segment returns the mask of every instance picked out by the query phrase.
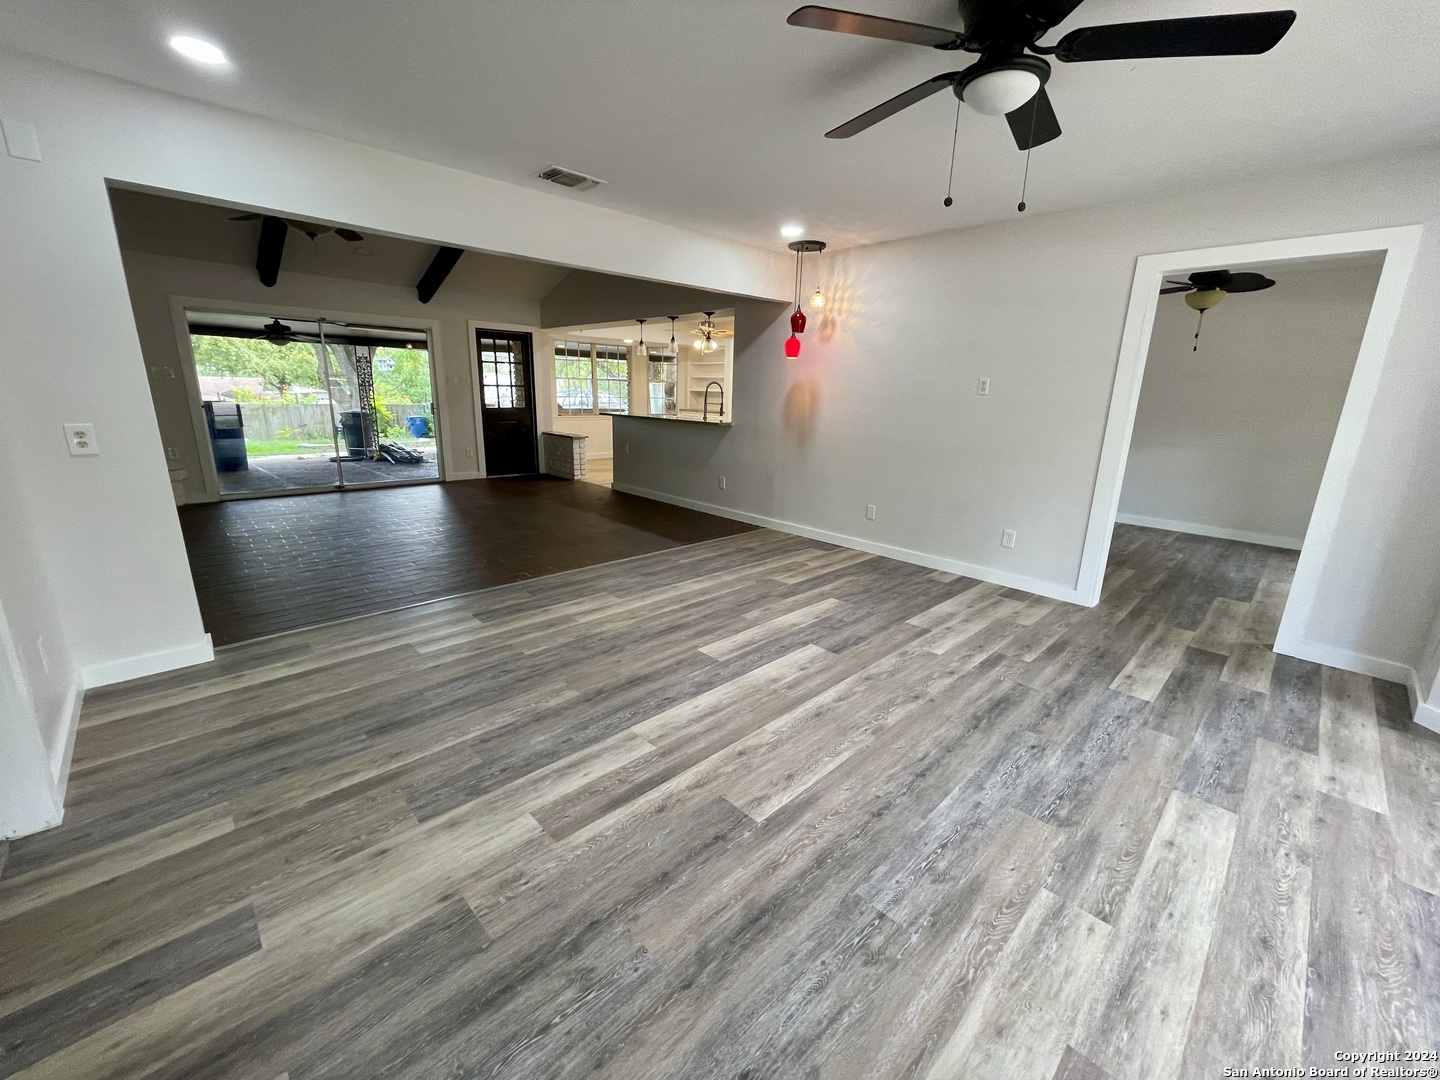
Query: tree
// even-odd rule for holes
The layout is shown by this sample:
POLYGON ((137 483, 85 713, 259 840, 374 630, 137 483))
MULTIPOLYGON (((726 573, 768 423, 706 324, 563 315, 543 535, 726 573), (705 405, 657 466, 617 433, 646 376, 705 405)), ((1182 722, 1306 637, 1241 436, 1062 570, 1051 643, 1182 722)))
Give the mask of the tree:
POLYGON ((193 335, 191 340, 198 373, 206 376, 261 378, 266 388, 285 399, 296 386, 324 386, 315 346, 299 343, 277 345, 264 340, 223 336, 193 335))
POLYGON ((423 404, 433 401, 428 355, 426 351, 403 348, 381 347, 374 351, 374 379, 378 397, 395 404, 423 404), (389 371, 382 369, 393 364, 389 371))

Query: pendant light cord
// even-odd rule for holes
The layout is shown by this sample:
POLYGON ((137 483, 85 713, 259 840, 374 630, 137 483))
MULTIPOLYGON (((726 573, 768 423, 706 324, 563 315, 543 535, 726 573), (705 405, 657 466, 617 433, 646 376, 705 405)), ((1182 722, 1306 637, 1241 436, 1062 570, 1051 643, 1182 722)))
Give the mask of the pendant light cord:
POLYGON ((952 134, 952 152, 950 161, 949 180, 947 187, 947 194, 943 204, 947 208, 953 206, 953 177, 958 141, 958 127, 963 101, 957 97, 957 109, 954 130, 952 134))

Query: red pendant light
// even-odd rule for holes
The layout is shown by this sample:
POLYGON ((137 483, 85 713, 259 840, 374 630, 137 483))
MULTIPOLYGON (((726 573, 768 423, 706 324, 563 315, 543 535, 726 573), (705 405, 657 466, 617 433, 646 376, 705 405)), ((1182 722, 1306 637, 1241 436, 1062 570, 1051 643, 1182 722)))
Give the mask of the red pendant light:
POLYGON ((800 341, 797 335, 803 334, 807 325, 807 317, 802 307, 801 298, 803 283, 803 258, 805 253, 819 253, 828 246, 823 242, 816 240, 797 240, 788 245, 789 249, 796 252, 795 298, 795 308, 790 317, 791 335, 785 343, 785 353, 788 359, 800 356, 800 341))

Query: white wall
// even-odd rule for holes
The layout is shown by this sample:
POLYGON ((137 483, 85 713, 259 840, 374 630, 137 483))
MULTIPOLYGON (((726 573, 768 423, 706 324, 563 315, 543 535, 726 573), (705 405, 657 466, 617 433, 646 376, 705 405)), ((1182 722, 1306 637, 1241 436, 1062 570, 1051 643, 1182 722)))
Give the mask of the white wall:
POLYGON ((34 523, 28 502, 16 483, 14 454, 0 455, 0 838, 26 833, 57 823, 59 816, 58 792, 62 786, 81 693, 78 676, 61 627, 60 615, 36 546, 34 523))
MULTIPOLYGON (((436 322, 435 357, 440 438, 447 479, 483 476, 483 446, 477 438, 473 367, 469 342, 469 321, 535 327, 539 317, 539 304, 516 298, 485 297, 443 288, 428 305, 419 304, 414 288, 284 271, 273 289, 261 285, 252 267, 125 251, 123 259, 145 366, 178 369, 190 359, 180 352, 170 297, 189 297, 218 301, 215 307, 258 305, 278 313, 285 309, 335 316, 346 315, 436 322)), ((203 431, 194 431, 189 390, 184 380, 149 377, 163 444, 181 455, 171 463, 187 470, 185 489, 189 502, 217 498, 218 492, 207 492, 199 455, 208 451, 203 431)))
POLYGON ((1074 595, 1135 260, 1142 254, 1411 223, 1428 223, 1333 545, 1305 635, 1336 661, 1409 670, 1420 656, 1440 600, 1440 504, 1433 491, 1440 464, 1440 426, 1435 395, 1440 378, 1440 224, 1440 154, 1432 152, 1328 172, 1237 185, 1142 203, 1052 215, 836 253, 824 259, 827 316, 806 335, 800 360, 784 360, 785 323, 755 304, 737 309, 736 427, 709 430, 616 419, 616 442, 631 441, 631 453, 616 456, 616 486, 647 490, 862 543, 1057 596, 1074 595), (1018 530, 1016 549, 999 546, 1003 528, 1018 530), (981 376, 993 379, 989 397, 975 394, 981 376), (874 523, 863 517, 867 502, 879 507, 874 523))
MULTIPOLYGON (((568 434, 587 436, 586 452, 589 459, 612 457, 613 453, 612 422, 609 414, 596 416, 580 415, 555 416, 547 430, 568 434)), ((548 392, 553 399, 554 391, 553 382, 548 386, 541 385, 540 393, 548 392)))
POLYGON ((1197 316, 1180 293, 1159 298, 1120 501, 1121 520, 1299 549, 1303 542, 1378 282, 1381 260, 1369 256, 1364 262, 1265 268, 1278 284, 1267 291, 1231 296, 1206 315, 1198 352, 1193 350, 1197 316))

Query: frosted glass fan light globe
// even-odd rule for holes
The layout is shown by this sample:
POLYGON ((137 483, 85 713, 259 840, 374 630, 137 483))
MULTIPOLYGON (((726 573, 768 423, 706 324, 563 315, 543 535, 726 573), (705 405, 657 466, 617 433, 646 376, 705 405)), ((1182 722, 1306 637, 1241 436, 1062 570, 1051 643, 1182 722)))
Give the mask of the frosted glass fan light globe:
POLYGON ((981 114, 994 116, 1006 114, 1017 109, 1032 99, 1041 87, 1041 80, 1034 72, 1021 69, 1003 68, 981 74, 968 83, 963 90, 963 101, 981 114))

